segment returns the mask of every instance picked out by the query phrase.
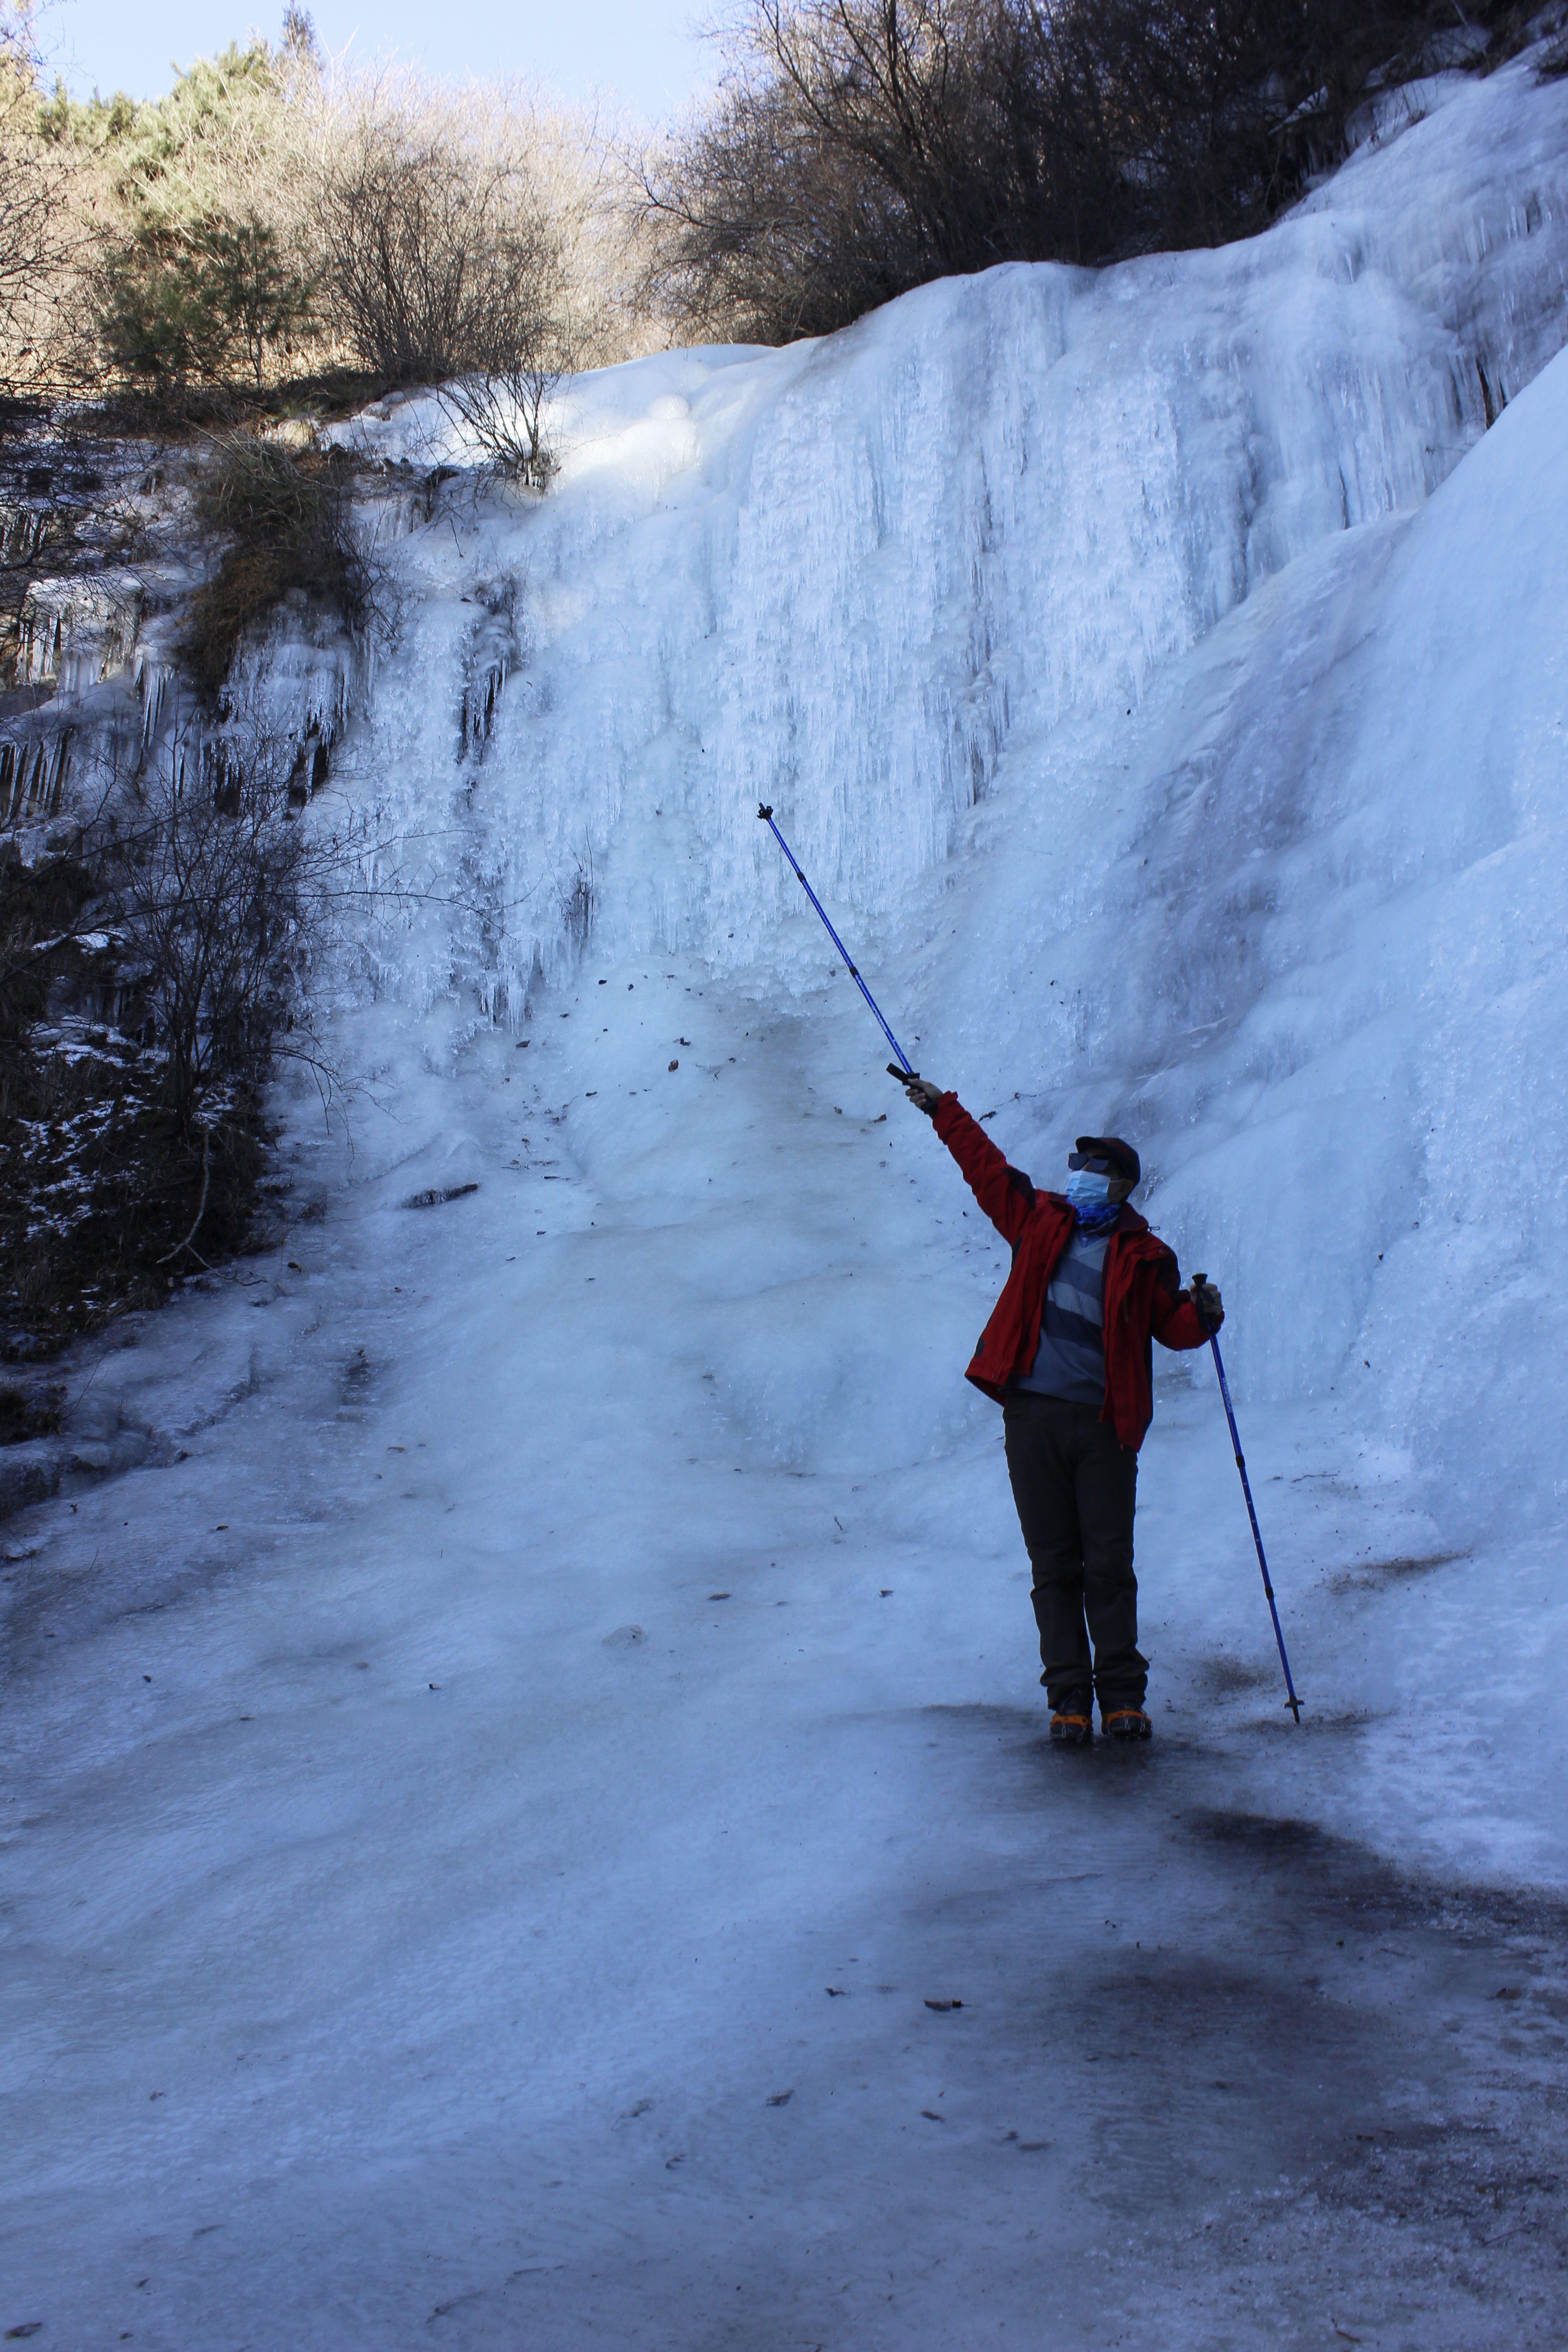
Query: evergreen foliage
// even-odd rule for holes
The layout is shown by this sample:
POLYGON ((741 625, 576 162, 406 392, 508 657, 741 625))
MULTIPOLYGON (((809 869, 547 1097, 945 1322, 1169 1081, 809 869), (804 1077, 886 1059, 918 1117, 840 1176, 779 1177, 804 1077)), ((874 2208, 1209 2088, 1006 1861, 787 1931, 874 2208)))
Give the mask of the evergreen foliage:
POLYGON ((145 226, 110 257, 101 289, 100 327, 107 356, 128 377, 163 389, 227 379, 241 362, 258 388, 264 383, 268 358, 288 349, 311 320, 311 290, 300 275, 288 267, 276 230, 252 215, 243 220, 199 219, 180 229, 145 226))

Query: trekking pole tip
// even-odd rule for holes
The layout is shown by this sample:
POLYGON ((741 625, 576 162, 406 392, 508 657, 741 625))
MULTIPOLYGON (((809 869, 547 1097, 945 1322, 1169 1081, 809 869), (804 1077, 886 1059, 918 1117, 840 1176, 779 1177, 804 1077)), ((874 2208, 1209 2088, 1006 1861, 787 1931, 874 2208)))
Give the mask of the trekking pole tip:
POLYGON ((773 815, 773 810, 771 806, 765 803, 759 803, 757 814, 759 821, 770 821, 773 815))

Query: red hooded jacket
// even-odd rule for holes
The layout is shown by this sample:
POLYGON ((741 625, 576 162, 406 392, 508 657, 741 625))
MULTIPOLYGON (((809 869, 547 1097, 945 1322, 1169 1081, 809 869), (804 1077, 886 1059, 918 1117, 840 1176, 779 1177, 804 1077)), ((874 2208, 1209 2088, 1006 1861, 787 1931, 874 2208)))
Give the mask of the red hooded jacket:
MULTIPOLYGON (((999 1402, 1011 1381, 1026 1375, 1037 1353, 1047 1288, 1077 1220, 1063 1195, 1037 1192, 1027 1177, 1015 1170, 951 1092, 942 1096, 932 1124, 952 1154, 982 1208, 1013 1249, 1009 1276, 967 1370, 966 1378, 999 1402)), ((1121 1443, 1137 1451, 1152 1419, 1152 1338, 1176 1350, 1206 1345, 1209 1333, 1188 1296, 1180 1290, 1176 1255, 1150 1231, 1143 1217, 1124 1204, 1108 1242, 1101 1281, 1106 1390, 1100 1418, 1112 1423, 1121 1443)))

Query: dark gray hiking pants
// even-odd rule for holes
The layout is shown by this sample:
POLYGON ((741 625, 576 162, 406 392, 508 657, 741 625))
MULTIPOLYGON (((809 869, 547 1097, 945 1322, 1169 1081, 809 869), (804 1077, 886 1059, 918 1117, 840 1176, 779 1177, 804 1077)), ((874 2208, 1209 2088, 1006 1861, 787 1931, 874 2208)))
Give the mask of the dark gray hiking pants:
POLYGON ((1147 1664, 1137 1648, 1137 1587, 1132 1563, 1137 1456, 1099 1416, 1099 1407, 1011 1390, 1004 1404, 1005 1452, 1017 1511, 1033 1572, 1033 1599, 1048 1698, 1055 1709, 1092 1686, 1102 1709, 1144 1702, 1147 1664))

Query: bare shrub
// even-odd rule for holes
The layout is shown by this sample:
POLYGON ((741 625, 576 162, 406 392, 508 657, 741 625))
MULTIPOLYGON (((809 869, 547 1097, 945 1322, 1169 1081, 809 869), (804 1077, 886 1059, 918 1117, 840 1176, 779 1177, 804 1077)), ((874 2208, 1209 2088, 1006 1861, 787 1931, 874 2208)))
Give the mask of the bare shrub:
POLYGON ((546 490, 559 469, 559 457, 545 433, 545 408, 573 371, 565 348, 548 321, 518 320, 512 352, 486 372, 455 379, 440 387, 439 398, 448 415, 464 426, 494 471, 538 491, 546 490))
POLYGON ((206 1255, 243 1244, 266 1157, 258 1094, 237 1078, 203 1106, 200 1134, 184 1126, 170 1103, 165 1060, 146 1037, 110 1026, 102 1016, 104 999, 113 1000, 130 1032, 142 1032, 146 958, 124 931, 103 863, 114 864, 118 843, 106 835, 70 858, 49 856, 30 866, 16 849, 0 861, 0 1354, 42 1356, 128 1307, 153 1305, 174 1278, 166 1271, 200 1210, 206 1255), (121 962, 129 948, 131 971, 120 986, 121 962))
MULTIPOLYGON (((1455 15, 1434 0, 751 0, 725 40, 727 75, 716 105, 641 169, 646 216, 659 232, 648 297, 709 331, 776 341, 832 330, 912 285, 1013 258, 1093 263, 1157 247, 1216 242, 1261 228, 1343 149, 1346 120, 1376 68, 1392 77, 1418 61, 1424 41, 1455 15)), ((1468 9, 1471 22, 1502 17, 1505 0, 1468 9)))
MULTIPOLYGON (((0 231, 8 170, 31 222, 58 236, 68 213, 79 255, 79 279, 60 286, 60 314, 79 320, 79 380, 102 379, 103 366, 181 419, 213 409, 189 391, 247 377, 252 398, 289 378, 332 377, 347 363, 382 386, 508 368, 538 342, 508 331, 505 321, 547 318, 566 335, 567 364, 622 356, 637 335, 628 255, 641 230, 623 202, 624 175, 595 121, 540 108, 524 92, 494 84, 448 91, 404 68, 357 72, 322 60, 307 16, 290 8, 280 47, 257 37, 192 64, 159 100, 40 99, 26 43, 0 44, 20 113, 16 142, 0 103, 0 231), (71 206, 36 204, 33 183, 71 193, 71 206)), ((4 320, 5 256, 0 248, 0 320, 4 320)))
POLYGON ((363 362, 394 382, 427 383, 484 368, 517 336, 512 322, 531 322, 549 304, 546 286, 559 258, 519 126, 501 110, 477 102, 468 117, 405 79, 381 74, 348 87, 327 120, 329 139, 315 199, 323 261, 345 335, 363 362))
POLYGON ((1037 242, 1031 190, 1018 191, 1019 163, 1038 170, 1035 142, 1009 140, 1010 116, 1026 112, 1028 23, 1020 10, 961 0, 810 0, 803 6, 755 0, 728 46, 728 77, 716 107, 646 173, 647 201, 669 229, 658 275, 658 294, 710 331, 774 341, 830 331, 922 279, 987 265, 1021 234, 1037 242))
POLYGON ((132 947, 163 1060, 166 1100, 184 1133, 201 1130, 213 1098, 232 1086, 258 1087, 279 1052, 325 1070, 310 1016, 309 973, 333 937, 344 898, 353 896, 362 842, 353 829, 336 830, 298 811, 289 793, 287 749, 258 738, 246 747, 210 743, 186 764, 194 746, 178 740, 153 773, 138 781, 130 824, 117 841, 111 887, 115 919, 132 947))
POLYGON ((151 772, 132 742, 94 816, 77 828, 71 855, 29 866, 15 846, 0 856, 0 1358, 44 1355, 129 1307, 151 1307, 189 1270, 246 1245, 264 1215, 269 1139, 264 1083, 279 1065, 304 1065, 331 1109, 344 1089, 314 1017, 321 967, 378 898, 385 850, 366 817, 333 823, 321 800, 295 808, 299 746, 256 726, 231 725, 221 739, 181 730, 151 772))
POLYGON ((30 5, 0 7, 0 392, 50 392, 61 379, 70 338, 69 298, 72 269, 85 241, 71 168, 40 136, 41 107, 30 5))
POLYGON ((79 919, 93 896, 93 875, 77 859, 56 856, 30 866, 14 842, 0 843, 0 1087, 7 1055, 45 1012, 50 987, 66 964, 79 937, 79 919))

